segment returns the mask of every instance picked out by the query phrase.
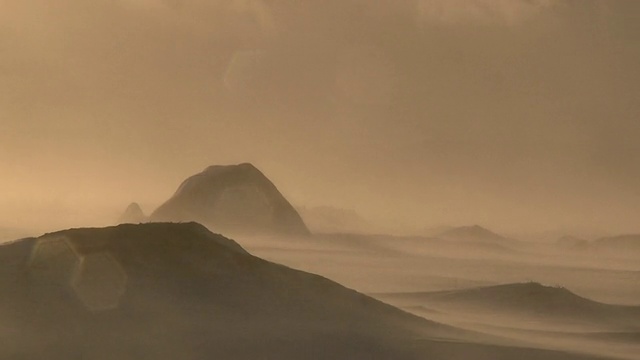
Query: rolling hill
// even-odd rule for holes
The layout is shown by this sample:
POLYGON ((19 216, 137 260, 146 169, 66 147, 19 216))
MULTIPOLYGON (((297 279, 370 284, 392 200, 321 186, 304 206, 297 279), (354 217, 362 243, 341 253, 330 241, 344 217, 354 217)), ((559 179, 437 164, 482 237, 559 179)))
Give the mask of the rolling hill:
POLYGON ((213 233, 197 223, 149 223, 135 225, 127 224, 106 228, 72 229, 16 241, 0 246, 0 344, 0 357, 8 359, 155 359, 301 359, 457 359, 474 351, 476 359, 510 358, 508 354, 519 354, 520 359, 585 359, 589 357, 560 352, 475 343, 488 340, 482 336, 419 318, 316 275, 295 270, 254 257, 232 240, 213 233))

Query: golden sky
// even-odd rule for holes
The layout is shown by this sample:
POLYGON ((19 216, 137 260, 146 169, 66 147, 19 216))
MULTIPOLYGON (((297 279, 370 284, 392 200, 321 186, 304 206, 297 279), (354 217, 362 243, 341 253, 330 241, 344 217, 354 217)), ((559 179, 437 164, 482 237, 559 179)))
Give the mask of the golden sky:
POLYGON ((290 201, 298 205, 330 205, 354 209, 366 217, 418 228, 435 225, 477 223, 506 230, 566 228, 600 229, 613 232, 640 231, 640 30, 640 1, 543 0, 425 0, 388 1, 201 0, 0 0, 0 189, 0 225, 21 226, 44 222, 81 225, 118 212, 133 200, 143 203, 147 212, 171 195, 184 178, 212 164, 252 162, 270 177, 290 201))

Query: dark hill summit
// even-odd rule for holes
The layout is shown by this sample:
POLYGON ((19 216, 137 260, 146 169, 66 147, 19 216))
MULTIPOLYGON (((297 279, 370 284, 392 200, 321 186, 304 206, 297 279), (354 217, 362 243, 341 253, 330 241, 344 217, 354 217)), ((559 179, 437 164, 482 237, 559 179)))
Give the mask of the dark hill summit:
POLYGON ((196 221, 211 227, 217 232, 304 235, 310 234, 300 216, 293 207, 278 190, 274 184, 253 165, 246 163, 240 165, 212 166, 184 181, 173 196, 150 215, 150 221, 196 221))

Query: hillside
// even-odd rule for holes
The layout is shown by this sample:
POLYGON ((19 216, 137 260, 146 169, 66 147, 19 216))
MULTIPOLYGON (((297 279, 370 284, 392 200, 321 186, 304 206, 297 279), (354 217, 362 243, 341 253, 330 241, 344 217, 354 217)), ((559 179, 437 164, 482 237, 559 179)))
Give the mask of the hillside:
POLYGON ((252 256, 233 241, 212 233, 197 223, 173 224, 124 225, 101 229, 75 229, 19 241, 0 247, 0 288, 4 295, 0 301, 0 315, 3 326, 0 351, 4 358, 57 359, 98 358, 93 356, 106 351, 113 354, 106 358, 209 359, 213 356, 238 359, 256 358, 256 354, 269 353, 278 358, 298 358, 307 351, 316 352, 304 358, 349 357, 353 355, 382 358, 392 353, 401 358, 414 358, 403 350, 403 338, 422 333, 440 337, 463 333, 441 325, 424 321, 318 276, 290 269, 252 256))
POLYGON ((508 358, 506 354, 520 354, 521 359, 588 359, 581 356, 561 352, 492 345, 490 338, 418 318, 319 276, 294 270, 254 257, 233 241, 212 233, 197 223, 151 223, 135 225, 127 224, 107 228, 73 229, 17 241, 0 246, 0 321, 0 357, 8 359, 119 359, 254 359, 263 358, 286 359, 457 359, 473 350, 479 359, 508 358), (474 340, 489 342, 483 346, 474 340))

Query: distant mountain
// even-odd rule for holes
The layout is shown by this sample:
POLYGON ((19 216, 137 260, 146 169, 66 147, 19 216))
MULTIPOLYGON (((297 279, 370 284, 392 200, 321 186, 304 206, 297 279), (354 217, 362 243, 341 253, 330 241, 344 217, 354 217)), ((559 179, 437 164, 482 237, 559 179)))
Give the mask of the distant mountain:
POLYGON ((556 245, 560 248, 567 250, 586 250, 589 246, 589 242, 585 239, 580 238, 573 236, 564 236, 556 240, 556 245))
POLYGON ((489 311, 497 314, 510 315, 530 316, 539 319, 565 320, 592 323, 604 325, 613 325, 640 330, 640 306, 627 306, 606 304, 593 301, 577 295, 565 288, 548 286, 533 282, 527 282, 447 291, 416 293, 383 294, 377 297, 395 304, 432 306, 436 308, 443 308, 482 312, 489 311))
POLYGON ((298 213, 264 174, 250 163, 225 166, 210 166, 202 172, 185 180, 173 196, 150 215, 150 221, 196 221, 209 226, 217 232, 232 233, 261 233, 296 235, 308 235, 309 231, 298 213))
POLYGON ((317 207, 298 207, 297 209, 307 226, 315 233, 371 233, 376 232, 373 225, 359 215, 356 211, 329 206, 319 206, 317 207))
POLYGON ((117 223, 140 223, 144 222, 148 219, 143 212, 139 204, 134 202, 128 205, 128 206, 120 217, 117 223))
POLYGON ((606 249, 623 252, 630 251, 636 254, 640 254, 640 234, 631 234, 627 235, 623 235, 608 237, 601 238, 596 240, 592 243, 592 246, 597 249, 606 249))
POLYGON ((454 226, 444 225, 436 225, 438 226, 433 226, 425 227, 416 232, 416 235, 421 236, 431 237, 435 237, 450 230, 455 228, 454 226))
POLYGON ((442 239, 451 241, 483 243, 496 245, 507 246, 513 245, 518 242, 517 240, 508 238, 493 232, 483 227, 476 225, 471 226, 467 226, 451 228, 437 235, 436 237, 442 239))

